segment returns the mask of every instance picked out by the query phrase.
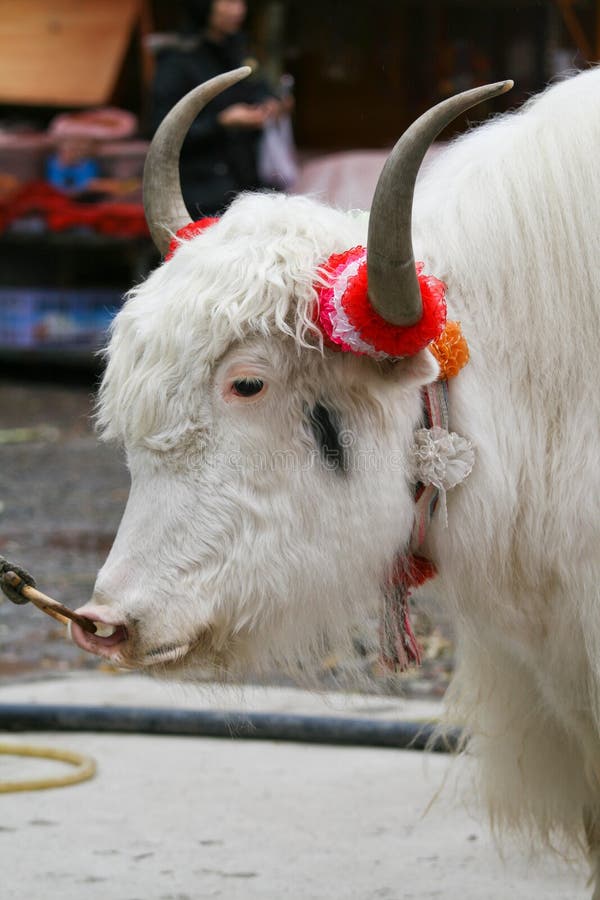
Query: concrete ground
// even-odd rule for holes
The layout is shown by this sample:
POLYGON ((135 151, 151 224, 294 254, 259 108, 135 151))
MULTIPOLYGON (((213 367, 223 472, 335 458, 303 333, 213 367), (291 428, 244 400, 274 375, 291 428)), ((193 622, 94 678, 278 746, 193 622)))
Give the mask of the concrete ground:
MULTIPOLYGON (((215 897, 227 900, 330 900, 406 900, 426 897, 453 900, 584 900, 587 896, 584 867, 545 856, 532 862, 525 847, 508 843, 502 860, 491 839, 483 816, 472 799, 467 810, 470 762, 453 763, 449 757, 396 750, 335 747, 217 739, 77 734, 33 734, 6 735, 6 742, 67 749, 94 756, 99 769, 92 781, 64 788, 2 795, 0 824, 1 900, 202 900, 215 897)), ((411 719, 436 716, 438 703, 385 697, 329 696, 325 698, 288 688, 249 689, 185 688, 157 683, 139 676, 81 672, 62 677, 0 686, 0 703, 76 703, 233 709, 411 719)), ((0 756, 0 780, 34 778, 64 770, 63 764, 0 756)))

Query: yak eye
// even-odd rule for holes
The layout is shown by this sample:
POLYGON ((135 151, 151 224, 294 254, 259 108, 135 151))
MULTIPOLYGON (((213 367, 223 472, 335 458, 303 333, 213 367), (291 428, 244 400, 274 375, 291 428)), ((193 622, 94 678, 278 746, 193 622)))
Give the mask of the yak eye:
POLYGON ((264 382, 260 379, 256 378, 241 378, 233 381, 232 386, 233 393, 244 398, 255 396, 261 392, 264 386, 264 382))

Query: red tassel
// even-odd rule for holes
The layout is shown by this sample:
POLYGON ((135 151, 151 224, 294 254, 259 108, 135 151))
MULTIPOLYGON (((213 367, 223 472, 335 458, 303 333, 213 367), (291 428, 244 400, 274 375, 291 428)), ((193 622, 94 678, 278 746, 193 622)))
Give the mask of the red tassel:
POLYGON ((411 554, 399 558, 392 575, 392 583, 396 586, 401 586, 405 587, 409 590, 419 587, 429 580, 435 577, 437 573, 435 564, 423 557, 411 554))
POLYGON ((420 665, 422 658, 422 652, 412 628, 409 612, 409 598, 413 589, 420 586, 437 574, 435 565, 423 557, 411 555, 399 557, 391 577, 390 584, 384 595, 384 604, 381 628, 381 662, 389 670, 395 672, 405 671, 410 665, 420 665))

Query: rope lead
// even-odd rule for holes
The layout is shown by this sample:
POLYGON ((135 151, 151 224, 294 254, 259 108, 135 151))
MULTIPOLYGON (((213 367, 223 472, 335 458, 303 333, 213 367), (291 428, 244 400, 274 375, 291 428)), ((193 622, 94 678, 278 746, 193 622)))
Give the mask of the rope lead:
POLYGON ((23 586, 29 586, 35 588, 36 584, 35 580, 26 570, 19 566, 11 563, 0 555, 0 588, 6 597, 12 602, 19 605, 26 604, 29 600, 21 592, 23 586), (14 572, 21 580, 21 584, 17 586, 11 585, 4 576, 9 572, 14 572))

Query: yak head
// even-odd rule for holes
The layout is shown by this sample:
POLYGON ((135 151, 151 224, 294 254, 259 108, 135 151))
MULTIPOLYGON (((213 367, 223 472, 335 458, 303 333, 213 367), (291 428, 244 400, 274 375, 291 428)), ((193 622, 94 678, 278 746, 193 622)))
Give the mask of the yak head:
MULTIPOLYGON (((348 643, 367 618, 376 617, 391 566, 407 545, 414 517, 408 457, 413 431, 421 416, 420 387, 436 378, 438 368, 427 349, 410 358, 380 360, 329 350, 314 322, 320 267, 329 256, 368 241, 369 296, 379 314, 396 325, 412 324, 422 315, 410 235, 412 194, 420 163, 436 133, 461 111, 502 89, 493 85, 447 100, 416 121, 395 147, 378 183, 371 216, 342 213, 305 198, 252 193, 238 198, 217 223, 178 244, 174 253, 129 295, 113 326, 99 399, 99 423, 105 437, 124 444, 131 476, 131 491, 114 545, 97 579, 93 597, 79 612, 102 625, 95 636, 73 626, 76 643, 121 665, 186 676, 205 669, 221 675, 276 665, 305 672, 325 653, 348 643)), ((150 229, 160 250, 166 252, 175 232, 189 221, 179 186, 178 155, 190 123, 207 100, 247 73, 240 69, 198 87, 172 110, 155 136, 145 169, 145 207, 150 229)))

